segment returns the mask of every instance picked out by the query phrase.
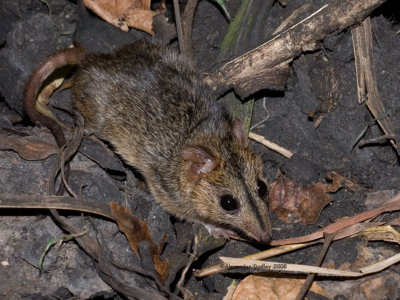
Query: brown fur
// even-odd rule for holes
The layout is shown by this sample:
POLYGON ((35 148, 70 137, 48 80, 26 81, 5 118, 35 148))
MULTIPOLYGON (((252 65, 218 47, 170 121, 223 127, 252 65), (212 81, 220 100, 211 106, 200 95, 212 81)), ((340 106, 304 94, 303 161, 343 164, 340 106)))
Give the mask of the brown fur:
POLYGON ((180 218, 201 223, 218 230, 221 234, 236 232, 261 242, 268 242, 270 238, 270 226, 266 201, 257 195, 257 180, 264 180, 261 161, 250 149, 240 121, 232 121, 221 106, 211 99, 209 89, 187 60, 170 50, 143 42, 124 47, 112 54, 89 54, 79 65, 72 88, 74 105, 86 121, 86 126, 100 137, 110 142, 125 161, 134 166, 143 174, 154 197, 168 212, 180 218), (219 198, 225 194, 233 194, 239 203, 239 209, 234 213, 226 211, 220 207, 219 198))

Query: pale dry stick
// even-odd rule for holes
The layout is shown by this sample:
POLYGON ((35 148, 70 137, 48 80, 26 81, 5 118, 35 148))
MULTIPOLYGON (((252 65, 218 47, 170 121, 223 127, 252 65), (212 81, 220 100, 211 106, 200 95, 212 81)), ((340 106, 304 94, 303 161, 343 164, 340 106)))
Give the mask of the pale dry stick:
MULTIPOLYGON (((270 249, 250 255, 244 257, 244 259, 250 259, 255 260, 264 259, 272 257, 299 249, 315 244, 317 242, 312 242, 308 243, 298 244, 293 245, 289 245, 281 246, 270 249)), ((230 269, 230 267, 223 263, 199 270, 194 270, 194 275, 197 277, 203 277, 215 274, 230 269)))
POLYGON ((361 268, 360 271, 362 273, 365 275, 374 273, 379 272, 387 268, 388 267, 397 263, 400 261, 400 253, 397 254, 386 259, 376 264, 371 265, 366 267, 361 268))
POLYGON ((355 0, 349 1, 333 0, 317 10, 313 13, 268 41, 246 53, 224 64, 217 70, 214 73, 206 75, 205 80, 210 86, 214 90, 215 94, 219 95, 233 87, 240 97, 244 98, 257 91, 264 89, 278 89, 283 90, 287 82, 287 78, 290 74, 288 65, 294 58, 299 56, 306 51, 313 51, 320 48, 320 41, 327 37, 331 33, 338 33, 355 24, 361 21, 366 17, 377 7, 382 4, 386 0, 355 0))
POLYGON ((249 268, 263 269, 269 272, 286 273, 306 274, 313 273, 320 275, 327 276, 352 277, 360 277, 365 275, 365 274, 358 272, 347 271, 306 265, 296 264, 288 264, 280 262, 276 262, 255 260, 238 258, 224 257, 219 257, 223 262, 231 267, 242 267, 249 268))
POLYGON ((268 148, 290 159, 292 157, 293 153, 290 151, 266 139, 262 136, 251 132, 249 134, 249 138, 254 140, 262 144, 268 148))
MULTIPOLYGON (((379 94, 376 78, 374 70, 372 48, 373 48, 372 41, 372 30, 370 18, 368 17, 357 27, 353 28, 351 32, 352 34, 356 70, 357 88, 358 102, 362 103, 365 101, 368 108, 385 134, 389 137, 394 136, 394 127, 390 119, 387 117, 382 118, 386 113, 386 111, 379 94)), ((400 155, 399 149, 397 149, 396 141, 390 138, 390 142, 398 153, 400 155)))
POLYGON ((314 128, 317 129, 322 121, 324 117, 322 114, 321 116, 319 116, 314 124, 314 128))
POLYGON ((349 271, 304 265, 296 264, 288 264, 280 262, 270 262, 240 258, 220 257, 221 260, 226 264, 232 267, 239 267, 254 268, 268 270, 268 272, 274 271, 278 273, 298 273, 307 274, 312 273, 324 276, 343 277, 356 278, 379 272, 399 262, 400 262, 400 252, 384 260, 369 266, 361 268, 357 271, 349 271))

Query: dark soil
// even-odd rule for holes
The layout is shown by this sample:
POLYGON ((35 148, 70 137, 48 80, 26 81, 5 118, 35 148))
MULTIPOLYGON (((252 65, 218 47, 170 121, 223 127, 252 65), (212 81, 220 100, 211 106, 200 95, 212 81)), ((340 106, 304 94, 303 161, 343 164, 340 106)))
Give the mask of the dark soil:
MULTIPOLYGON (((255 143, 254 148, 262 154, 268 180, 273 183, 279 170, 303 186, 326 181, 326 172, 335 171, 360 185, 362 190, 356 193, 343 188, 333 195, 334 200, 324 209, 316 225, 304 225, 294 219, 289 225, 281 222, 275 213, 271 213, 274 240, 311 233, 340 218, 353 215, 367 209, 366 200, 379 191, 390 196, 397 194, 400 188, 400 172, 399 157, 389 142, 360 148, 351 146, 367 126, 366 139, 381 136, 382 132, 366 107, 357 103, 355 68, 351 32, 348 30, 321 41, 320 50, 297 57, 291 65, 292 72, 284 92, 260 91, 254 96, 255 100, 251 131, 257 133, 295 153, 290 160, 255 143), (324 119, 316 129, 313 124, 320 115, 324 119)), ((25 116, 22 106, 22 94, 27 79, 35 67, 48 55, 75 42, 80 44, 90 51, 105 52, 144 38, 159 42, 163 37, 157 34, 153 37, 133 29, 126 33, 106 23, 73 1, 48 0, 49 8, 44 2, 36 0, 2 1, 0 9, 0 127, 19 134, 54 143, 54 139, 47 129, 35 126, 25 116)), ((0 297, 6 299, 125 299, 102 280, 89 257, 72 240, 50 250, 45 258, 42 272, 37 267, 38 261, 50 237, 61 237, 63 233, 45 210, 15 210, 3 210, 0 219, 0 259, 0 297)), ((193 237, 192 225, 176 220, 163 211, 152 199, 150 195, 140 189, 133 170, 97 142, 87 138, 71 164, 70 186, 84 197, 106 202, 115 201, 128 207, 148 224, 154 240, 159 244, 164 234, 169 234, 162 257, 169 260, 171 270, 167 288, 173 289, 188 258, 186 251, 187 241, 193 237)), ((254 18, 256 25, 249 38, 234 51, 221 53, 220 47, 229 25, 219 8, 212 1, 200 1, 196 12, 193 30, 194 59, 202 70, 215 69, 218 64, 269 39, 274 29, 305 1, 290 1, 283 7, 274 2, 262 18, 254 18)), ((400 123, 400 108, 398 104, 400 92, 400 9, 396 0, 391 0, 375 11, 372 16, 374 39, 374 66, 380 95, 389 117, 397 128, 400 123)), ((14 151, 0 150, 0 194, 46 195, 47 181, 55 161, 55 155, 43 160, 29 161, 22 158, 14 151)), ((152 270, 145 265, 146 257, 139 261, 116 224, 95 216, 81 218, 77 213, 64 213, 77 226, 90 225, 91 233, 99 239, 110 257, 126 266, 133 265, 152 270)), ((331 263, 336 267, 357 261, 367 246, 374 261, 383 259, 400 250, 397 246, 371 242, 368 247, 362 239, 354 238, 333 243, 324 262, 331 263)), ((246 274, 232 270, 225 273, 197 279, 189 272, 185 286, 199 299, 221 299, 233 279, 243 279, 246 274)), ((224 245, 203 254, 193 267, 200 268, 219 263, 219 256, 241 257, 269 247, 231 240, 224 245)), ((321 279, 320 283, 330 296, 340 299, 370 299, 357 288, 371 276, 361 280, 349 282, 345 280, 330 281, 321 279)), ((317 246, 272 259, 288 263, 314 264, 321 247, 317 246)), ((399 270, 398 266, 386 272, 386 290, 377 292, 378 299, 400 299, 400 284, 389 284, 399 270)), ((156 290, 152 281, 138 274, 118 270, 119 279, 127 284, 156 290)), ((69 90, 54 93, 51 101, 54 106, 71 107, 69 90)), ((231 16, 235 16, 241 3, 235 1, 225 1, 231 16)), ((316 8, 327 1, 309 1, 316 8)), ((169 1, 167 16, 173 21, 172 12, 169 1)), ((68 114, 60 112, 60 119, 69 119, 68 114)), ((178 47, 174 39, 171 47, 178 47)))

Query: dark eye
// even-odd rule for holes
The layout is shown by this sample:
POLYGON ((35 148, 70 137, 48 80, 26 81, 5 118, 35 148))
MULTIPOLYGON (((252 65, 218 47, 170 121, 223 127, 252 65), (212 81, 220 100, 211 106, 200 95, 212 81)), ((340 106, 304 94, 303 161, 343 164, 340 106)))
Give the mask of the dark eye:
POLYGON ((267 190, 267 186, 266 185, 262 180, 258 180, 257 183, 257 191, 260 198, 263 198, 266 194, 267 190))
POLYGON ((220 197, 220 205, 225 211, 232 212, 238 209, 238 202, 232 195, 226 194, 220 197))

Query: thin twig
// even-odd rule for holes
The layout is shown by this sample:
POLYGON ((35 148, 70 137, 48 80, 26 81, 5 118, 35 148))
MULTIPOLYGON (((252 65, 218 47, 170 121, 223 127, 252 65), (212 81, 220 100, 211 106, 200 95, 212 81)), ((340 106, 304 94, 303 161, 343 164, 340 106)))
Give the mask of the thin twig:
POLYGON ((197 255, 198 245, 198 234, 196 233, 193 238, 192 253, 189 253, 189 258, 184 269, 183 270, 180 278, 176 286, 177 290, 181 291, 184 296, 185 299, 192 298, 193 298, 193 296, 190 291, 183 287, 183 283, 187 273, 192 263, 198 259, 197 255))
MULTIPOLYGON (((331 243, 336 233, 332 233, 330 234, 325 235, 325 240, 316 263, 315 266, 320 267, 325 257, 331 243)), ((297 296, 296 295, 296 300, 302 300, 308 291, 316 275, 315 273, 312 273, 308 274, 306 279, 297 296)))
POLYGON ((185 55, 184 39, 182 29, 182 24, 180 14, 179 1, 177 0, 173 0, 174 12, 175 17, 176 25, 178 40, 179 47, 180 51, 181 54, 185 55))
POLYGON ((272 150, 286 157, 287 158, 292 158, 290 157, 294 154, 292 152, 264 138, 263 136, 250 132, 249 134, 249 138, 254 140, 262 144, 272 150))
POLYGON ((244 259, 240 258, 224 257, 219 257, 223 262, 231 267, 244 267, 249 269, 268 270, 267 272, 305 274, 314 273, 323 276, 357 278, 376 273, 400 262, 400 252, 386 259, 369 266, 361 268, 357 271, 350 271, 320 267, 306 265, 285 263, 274 261, 265 261, 244 259))
POLYGON ((184 11, 182 17, 183 35, 183 39, 185 44, 184 49, 185 47, 185 55, 189 58, 193 58, 192 39, 192 31, 194 15, 197 6, 198 0, 188 0, 184 11))

